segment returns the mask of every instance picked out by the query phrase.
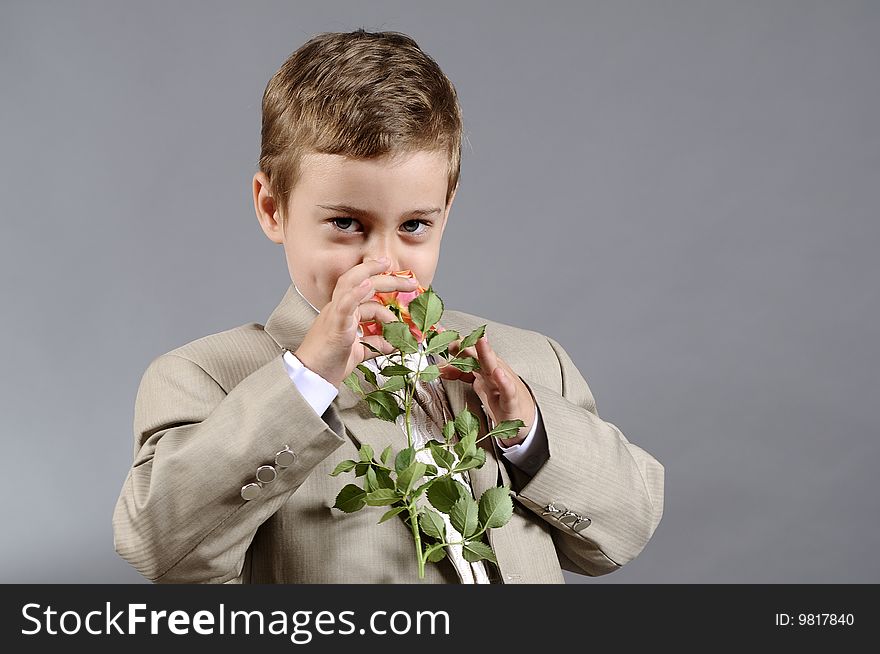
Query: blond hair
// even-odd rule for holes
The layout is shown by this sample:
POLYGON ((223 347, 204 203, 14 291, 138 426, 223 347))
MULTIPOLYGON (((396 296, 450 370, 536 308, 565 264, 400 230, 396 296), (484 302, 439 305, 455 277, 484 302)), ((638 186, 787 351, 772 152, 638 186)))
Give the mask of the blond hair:
POLYGON ((260 169, 268 178, 271 191, 284 225, 290 194, 302 175, 302 162, 305 155, 313 152, 365 159, 404 154, 422 150, 444 152, 448 157, 447 206, 458 184, 461 158, 462 118, 456 90, 434 59, 423 52, 412 38, 400 32, 388 31, 372 33, 359 29, 348 33, 328 32, 316 35, 294 52, 270 79, 263 94, 260 169))

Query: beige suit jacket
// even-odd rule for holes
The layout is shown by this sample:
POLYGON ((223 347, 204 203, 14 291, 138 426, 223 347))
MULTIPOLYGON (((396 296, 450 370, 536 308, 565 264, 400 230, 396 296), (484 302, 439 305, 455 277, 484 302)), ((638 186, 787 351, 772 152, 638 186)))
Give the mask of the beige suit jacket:
MULTIPOLYGON (((411 529, 401 520, 376 525, 386 507, 367 507, 351 515, 332 508, 339 489, 355 480, 351 474, 329 475, 339 461, 356 457, 361 442, 380 452, 390 443, 395 451, 406 447, 406 435, 397 425, 374 417, 365 402, 345 385, 323 415, 318 416, 289 378, 282 360, 283 348, 296 350, 318 314, 291 285, 265 325, 250 323, 196 340, 152 360, 141 379, 134 410, 134 457, 113 513, 114 550, 146 578, 157 583, 419 583, 411 529), (241 497, 241 486, 254 481, 256 468, 273 463, 275 454, 286 446, 294 452, 295 460, 249 502, 241 497)), ((654 457, 629 441, 616 426, 599 418, 589 386, 561 345, 544 335, 448 309, 440 323, 464 336, 483 323, 494 350, 518 373, 533 395, 546 431, 550 457, 532 478, 505 460, 491 439, 485 439, 487 458, 483 468, 469 471, 475 497, 500 481, 513 487, 515 512, 507 525, 488 534, 499 564, 491 567, 503 583, 564 583, 562 569, 593 576, 609 573, 637 557, 650 539, 663 513, 664 468, 654 457), (576 532, 572 518, 562 521, 546 507, 562 505, 581 518, 576 532)), ((480 420, 480 436, 488 430, 481 402, 469 383, 442 380, 455 415, 466 407, 480 420)), ((424 583, 458 583, 458 578, 448 559, 427 566, 424 583)))

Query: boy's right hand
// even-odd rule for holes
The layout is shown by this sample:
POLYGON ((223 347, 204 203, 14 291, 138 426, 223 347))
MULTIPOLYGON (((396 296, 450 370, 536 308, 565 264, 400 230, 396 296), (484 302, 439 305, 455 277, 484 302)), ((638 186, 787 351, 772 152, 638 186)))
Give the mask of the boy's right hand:
POLYGON ((378 260, 367 260, 342 274, 338 279, 330 301, 322 308, 300 346, 294 354, 305 366, 339 388, 346 377, 364 360, 380 356, 363 345, 362 341, 368 343, 386 355, 397 350, 380 335, 358 337, 359 322, 368 321, 393 322, 398 318, 386 307, 371 299, 376 292, 411 291, 419 286, 416 280, 381 274, 389 268, 391 262, 378 260))

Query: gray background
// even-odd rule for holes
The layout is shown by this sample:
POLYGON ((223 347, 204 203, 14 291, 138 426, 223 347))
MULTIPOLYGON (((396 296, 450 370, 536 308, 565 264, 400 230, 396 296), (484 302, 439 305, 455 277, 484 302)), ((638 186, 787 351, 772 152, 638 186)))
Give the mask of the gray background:
POLYGON ((666 467, 666 509, 655 535, 639 558, 607 577, 566 576, 574 583, 878 582, 878 344, 877 340, 880 159, 880 2, 588 2, 517 4, 510 2, 157 2, 3 2, 0 6, 0 232, 2 475, 0 582, 143 582, 113 550, 111 514, 131 460, 133 405, 139 380, 150 359, 193 339, 253 321, 264 323, 290 283, 281 248, 264 238, 254 214, 250 182, 259 156, 260 98, 266 82, 289 54, 317 32, 392 29, 409 33, 437 61, 459 90, 467 137, 460 185, 434 286, 451 307, 541 332, 561 341, 593 388, 599 412, 666 467))

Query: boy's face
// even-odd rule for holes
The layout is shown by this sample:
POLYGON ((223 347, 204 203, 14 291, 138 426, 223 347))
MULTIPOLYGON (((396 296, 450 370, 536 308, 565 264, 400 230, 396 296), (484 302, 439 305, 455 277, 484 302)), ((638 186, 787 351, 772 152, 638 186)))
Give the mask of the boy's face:
POLYGON ((426 288, 432 283, 439 257, 441 241, 452 199, 444 206, 447 188, 447 158, 444 152, 420 151, 391 158, 357 160, 335 155, 311 153, 304 158, 301 179, 290 195, 286 227, 282 232, 281 219, 269 190, 267 177, 259 171, 253 181, 255 207, 262 229, 271 241, 283 244, 291 280, 307 300, 320 310, 331 300, 337 280, 343 273, 366 260, 387 256, 391 262, 389 271, 411 269, 420 284, 426 288))

